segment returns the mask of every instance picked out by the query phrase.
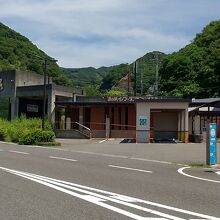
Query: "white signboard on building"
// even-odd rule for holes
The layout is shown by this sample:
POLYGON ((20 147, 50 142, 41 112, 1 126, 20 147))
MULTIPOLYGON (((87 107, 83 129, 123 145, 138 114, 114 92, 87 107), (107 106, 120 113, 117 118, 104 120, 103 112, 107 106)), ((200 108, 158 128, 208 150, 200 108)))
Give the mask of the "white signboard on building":
POLYGON ((38 112, 38 105, 27 104, 27 112, 38 112))

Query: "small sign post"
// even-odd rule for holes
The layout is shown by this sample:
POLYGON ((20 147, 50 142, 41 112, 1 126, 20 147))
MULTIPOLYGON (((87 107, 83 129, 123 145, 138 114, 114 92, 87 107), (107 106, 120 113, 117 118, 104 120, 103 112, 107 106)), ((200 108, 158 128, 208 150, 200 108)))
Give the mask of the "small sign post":
POLYGON ((216 135, 216 123, 210 123, 209 125, 209 129, 208 140, 206 141, 207 145, 207 154, 206 152, 207 158, 206 157, 207 162, 207 165, 215 165, 217 162, 217 147, 215 146, 217 146, 216 142, 217 144, 216 135))

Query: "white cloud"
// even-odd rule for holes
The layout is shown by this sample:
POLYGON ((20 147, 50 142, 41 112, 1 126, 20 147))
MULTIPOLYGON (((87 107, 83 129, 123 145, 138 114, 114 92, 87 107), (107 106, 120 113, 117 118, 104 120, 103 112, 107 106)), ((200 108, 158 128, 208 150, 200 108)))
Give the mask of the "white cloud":
POLYGON ((179 0, 61 0, 0 0, 1 10, 0 19, 5 23, 17 31, 31 39, 40 48, 45 51, 50 55, 58 59, 61 66, 71 67, 94 66, 111 65, 123 62, 130 62, 149 51, 158 50, 169 52, 179 49, 189 42, 202 27, 212 20, 218 18, 218 10, 220 7, 220 2, 217 0, 208 1, 204 0, 200 0, 198 5, 198 0, 187 0, 183 1, 179 0))

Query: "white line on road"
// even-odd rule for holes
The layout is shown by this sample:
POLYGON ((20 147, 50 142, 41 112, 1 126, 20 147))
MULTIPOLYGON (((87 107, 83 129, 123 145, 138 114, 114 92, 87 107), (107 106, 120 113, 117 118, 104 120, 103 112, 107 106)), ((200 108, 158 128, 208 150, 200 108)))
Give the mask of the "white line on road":
POLYGON ((8 142, 0 141, 0 143, 4 144, 13 145, 18 145, 18 144, 10 142, 8 142))
POLYGON ((136 171, 150 173, 152 173, 152 171, 138 169, 125 167, 118 166, 112 165, 107 165, 110 167, 121 169, 131 170, 136 171))
POLYGON ((1 148, 0 151, 3 151, 1 148))
POLYGON ((147 204, 148 205, 162 208, 166 211, 171 210, 177 212, 176 214, 182 215, 183 213, 187 215, 193 216, 205 219, 214 220, 220 220, 220 218, 215 217, 190 211, 177 208, 149 201, 147 201, 131 197, 102 190, 81 185, 51 178, 34 174, 13 170, 4 167, 0 167, 0 169, 5 171, 19 176, 33 181, 65 193, 100 206, 129 217, 137 220, 150 219, 154 219, 150 217, 143 217, 138 215, 131 212, 126 211, 120 208, 104 203, 109 201, 112 203, 121 205, 129 207, 134 209, 139 210, 156 215, 161 217, 155 219, 160 219, 164 218, 176 220, 183 220, 183 218, 175 216, 144 207, 143 204, 147 204), (126 197, 128 199, 126 202, 126 197), (91 191, 97 192, 95 193, 91 191), (102 194, 98 194, 98 192, 102 194))
POLYGON ((220 171, 219 171, 217 172, 215 173, 219 175, 220 175, 220 171))
POLYGON ((128 159, 137 160, 138 160, 150 162, 153 162, 165 164, 172 164, 172 162, 163 161, 153 160, 141 158, 132 157, 128 159))
MULTIPOLYGON (((31 148, 40 148, 44 149, 55 150, 69 152, 78 153, 94 155, 101 156, 116 158, 121 158, 126 159, 137 160, 149 162, 165 164, 174 165, 176 164, 171 162, 165 161, 153 160, 149 159, 133 157, 122 155, 109 154, 101 153, 97 153, 88 151, 84 151, 72 150, 68 149, 54 148, 42 146, 26 145, 22 145, 22 147, 31 148)), ((10 143, 3 142, 1 143, 8 144, 10 143)))
POLYGON ((99 143, 102 143, 106 141, 106 139, 104 140, 99 141, 99 143))
POLYGON ((187 174, 183 172, 184 169, 188 169, 192 167, 183 167, 179 169, 178 168, 178 172, 183 175, 189 177, 196 179, 197 179, 210 182, 219 183, 220 183, 220 181, 208 179, 194 176, 187 174))
POLYGON ((128 159, 128 156, 120 155, 108 154, 102 153, 98 153, 86 151, 80 151, 74 150, 70 150, 70 152, 80 153, 84 154, 88 154, 102 156, 108 157, 119 158, 123 158, 128 159))
POLYGON ((71 159, 67 158, 57 157, 53 156, 49 156, 49 158, 54 159, 64 160, 69 161, 77 162, 78 160, 71 159))
POLYGON ((20 154, 22 154, 26 155, 30 154, 30 153, 18 151, 9 150, 9 152, 20 154))
POLYGON ((144 217, 143 220, 169 220, 166 218, 158 218, 148 217, 144 217))

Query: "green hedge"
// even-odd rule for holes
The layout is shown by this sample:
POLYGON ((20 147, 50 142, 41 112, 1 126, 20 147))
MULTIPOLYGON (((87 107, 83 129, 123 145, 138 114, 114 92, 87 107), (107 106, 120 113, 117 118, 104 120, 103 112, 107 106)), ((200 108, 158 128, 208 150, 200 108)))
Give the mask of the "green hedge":
POLYGON ((0 141, 4 141, 5 140, 7 135, 6 131, 2 128, 0 126, 0 141))
POLYGON ((54 142, 55 138, 55 135, 53 130, 52 127, 48 121, 46 121, 45 126, 45 130, 42 130, 41 125, 42 127, 42 123, 41 119, 36 118, 30 119, 25 118, 27 117, 22 116, 21 118, 14 120, 10 122, 6 120, 0 119, 0 140, 8 141, 9 142, 13 142, 21 144, 31 145, 36 144, 40 142, 54 142))
POLYGON ((54 132, 52 131, 44 131, 40 129, 36 129, 36 130, 27 131, 24 133, 22 135, 19 139, 19 144, 29 145, 38 144, 40 142, 54 142, 55 138, 54 132))

